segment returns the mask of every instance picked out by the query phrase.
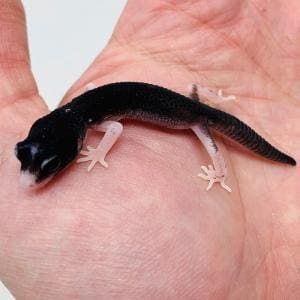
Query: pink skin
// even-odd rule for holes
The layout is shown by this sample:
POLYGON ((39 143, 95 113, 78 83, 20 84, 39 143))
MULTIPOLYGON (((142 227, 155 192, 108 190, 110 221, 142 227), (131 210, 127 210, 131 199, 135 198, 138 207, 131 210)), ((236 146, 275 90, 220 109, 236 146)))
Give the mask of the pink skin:
MULTIPOLYGON (((23 13, 18 0, 0 0, 0 133, 0 172, 1 178, 0 201, 0 277, 18 299, 261 299, 299 299, 300 230, 299 169, 268 162, 245 151, 217 135, 216 140, 227 164, 229 176, 225 182, 234 190, 230 194, 219 188, 213 188, 208 194, 205 190, 206 183, 195 176, 199 171, 199 165, 210 158, 192 131, 173 131, 135 122, 123 123, 126 129, 111 151, 112 162, 109 169, 96 168, 89 175, 84 164, 73 164, 44 188, 36 192, 26 193, 19 183, 19 163, 13 153, 14 145, 26 135, 34 120, 48 111, 39 95, 30 69, 23 13)), ((225 107, 300 161, 299 105, 300 49, 298 41, 300 22, 299 16, 300 4, 298 0, 283 1, 241 0, 178 1, 130 0, 123 13, 108 45, 66 95, 64 102, 83 92, 88 81, 98 85, 122 80, 143 81, 159 84, 183 93, 190 82, 197 82, 204 86, 219 86, 227 95, 234 94, 240 100, 225 107)), ((90 133, 86 143, 97 143, 100 136, 90 133)))

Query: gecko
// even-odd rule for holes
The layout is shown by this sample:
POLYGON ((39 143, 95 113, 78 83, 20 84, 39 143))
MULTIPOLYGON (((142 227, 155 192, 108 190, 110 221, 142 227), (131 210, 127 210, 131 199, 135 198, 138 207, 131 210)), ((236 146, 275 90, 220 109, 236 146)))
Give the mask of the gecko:
MULTIPOLYGON (((15 145, 15 154, 21 164, 20 184, 28 188, 40 187, 44 185, 76 159, 80 152, 83 156, 77 161, 81 163, 91 161, 87 171, 91 171, 97 162, 106 168, 108 167, 105 157, 122 133, 123 127, 119 120, 124 119, 131 119, 154 124, 164 127, 179 130, 192 130, 204 146, 212 161, 212 165, 201 166, 202 172, 197 175, 208 182, 207 190, 210 190, 214 183, 219 183, 226 191, 231 192, 231 188, 225 183, 227 172, 225 161, 211 133, 212 129, 228 137, 263 157, 267 159, 295 166, 296 162, 293 158, 277 149, 273 146, 246 124, 234 116, 201 101, 201 91, 204 97, 214 96, 212 92, 207 89, 198 91, 197 86, 193 85, 188 96, 183 95, 169 89, 156 85, 140 82, 115 82, 96 87, 90 86, 86 92, 78 96, 68 103, 58 108, 34 122, 26 138, 15 145), (105 133, 97 148, 87 146, 87 150, 82 150, 85 137, 88 129, 92 129, 105 133)), ((222 94, 216 95, 220 98, 222 94)))

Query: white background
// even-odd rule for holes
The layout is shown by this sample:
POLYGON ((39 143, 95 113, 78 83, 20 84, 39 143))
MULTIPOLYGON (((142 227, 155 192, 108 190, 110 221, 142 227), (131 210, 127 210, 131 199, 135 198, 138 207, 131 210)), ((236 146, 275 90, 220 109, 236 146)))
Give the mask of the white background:
MULTIPOLYGON (((125 4, 126 0, 88 0, 84 1, 64 0, 45 0, 41 1, 35 0, 23 0, 27 19, 29 41, 32 67, 33 72, 39 88, 40 93, 52 110, 55 107, 66 91, 87 67, 106 44, 121 12, 125 4)), ((0 300, 9 300, 14 299, 3 286, 0 280, 0 300)))

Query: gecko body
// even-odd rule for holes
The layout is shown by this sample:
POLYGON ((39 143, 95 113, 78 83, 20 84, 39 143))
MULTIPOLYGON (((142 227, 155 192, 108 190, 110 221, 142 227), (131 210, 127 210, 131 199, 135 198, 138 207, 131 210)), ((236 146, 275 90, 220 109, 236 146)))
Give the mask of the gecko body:
POLYGON ((15 153, 21 164, 21 183, 29 188, 48 181, 73 161, 81 149, 87 130, 93 128, 106 133, 97 148, 88 147, 88 151, 81 152, 85 157, 81 158, 79 162, 91 161, 89 171, 98 162, 107 167, 105 156, 122 132, 122 126, 118 121, 122 119, 133 119, 173 129, 191 129, 201 141, 210 155, 214 166, 202 167, 203 173, 198 175, 209 182, 208 189, 217 181, 227 190, 231 189, 225 184, 226 168, 223 158, 209 130, 214 129, 236 141, 252 151, 268 159, 292 165, 296 164, 295 160, 274 147, 247 125, 234 116, 200 102, 199 97, 195 88, 190 94, 190 98, 168 89, 155 85, 138 82, 120 82, 109 84, 95 88, 77 97, 70 102, 36 121, 32 126, 26 139, 16 144, 15 153))

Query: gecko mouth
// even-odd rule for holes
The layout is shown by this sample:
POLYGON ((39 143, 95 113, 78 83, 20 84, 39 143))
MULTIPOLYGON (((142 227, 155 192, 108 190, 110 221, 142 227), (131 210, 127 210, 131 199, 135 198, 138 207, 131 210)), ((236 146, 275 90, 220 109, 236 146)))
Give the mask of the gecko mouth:
POLYGON ((20 179, 20 183, 22 187, 27 188, 33 188, 37 186, 36 177, 36 176, 28 171, 21 171, 20 179))

